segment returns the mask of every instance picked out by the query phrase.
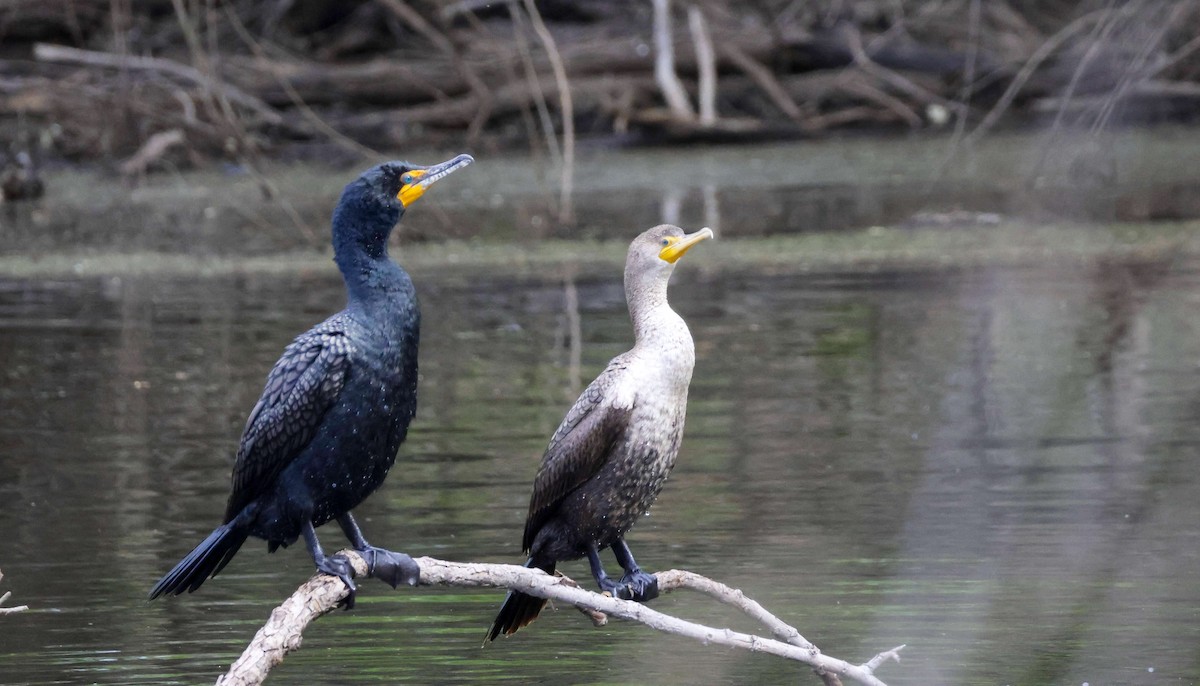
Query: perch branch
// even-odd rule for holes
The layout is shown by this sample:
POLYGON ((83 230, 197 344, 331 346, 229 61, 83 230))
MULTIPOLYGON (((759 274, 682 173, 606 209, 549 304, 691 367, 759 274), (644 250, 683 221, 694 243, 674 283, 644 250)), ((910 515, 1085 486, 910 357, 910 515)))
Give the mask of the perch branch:
MULTIPOLYGON (((422 556, 416 560, 421 570, 420 585, 433 586, 507 588, 577 607, 599 624, 605 615, 635 621, 664 632, 696 639, 705 643, 765 653, 801 662, 813 668, 828 683, 833 683, 825 675, 844 676, 866 686, 886 686, 873 672, 889 658, 898 659, 899 647, 881 653, 865 663, 856 665, 823 654, 791 627, 739 591, 687 571, 671 570, 659 573, 660 592, 685 587, 703 592, 739 609, 766 625, 777 639, 705 626, 661 613, 642 604, 602 595, 582 588, 569 579, 514 565, 450 562, 422 556)), ((317 618, 334 610, 347 595, 347 589, 337 577, 315 574, 273 612, 229 671, 217 681, 217 686, 248 686, 261 683, 273 667, 301 645, 302 631, 317 618)), ((357 552, 345 550, 338 553, 349 560, 357 577, 366 577, 367 563, 357 552)))
MULTIPOLYGON (((4 607, 0 607, 0 611, 0 615, 12 614, 28 610, 29 609, 27 605, 19 605, 21 606, 4 607)), ((2 606, 11 596, 11 592, 4 592, 0 597, 0 606, 2 606)), ((3 574, 0 570, 0 580, 3 580, 3 574)))

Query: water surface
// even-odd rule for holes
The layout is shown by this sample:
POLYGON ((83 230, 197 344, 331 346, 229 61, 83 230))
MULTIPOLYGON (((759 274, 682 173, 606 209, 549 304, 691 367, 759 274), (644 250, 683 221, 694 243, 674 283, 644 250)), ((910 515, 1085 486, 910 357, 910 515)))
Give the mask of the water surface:
MULTIPOLYGON (((1200 479, 1197 475, 1200 263, 1113 262, 958 270, 872 269, 795 274, 720 267, 720 240, 692 252, 673 279, 672 300, 695 334, 697 359, 683 453, 662 497, 629 539, 647 569, 687 568, 740 586, 832 655, 856 661, 905 642, 904 664, 882 668, 888 684, 1187 684, 1200 679, 1200 479)), ((0 565, 4 587, 32 610, 0 619, 0 684, 174 684, 211 682, 241 650, 272 608, 311 572, 301 548, 270 555, 252 540, 222 574, 193 595, 146 603, 148 587, 220 520, 236 438, 270 366, 291 337, 342 305, 341 283, 331 269, 298 273, 0 280, 0 565)), ((381 545, 450 559, 516 562, 531 477, 545 442, 578 389, 631 340, 618 272, 577 277, 555 270, 519 277, 426 268, 415 273, 425 310, 419 415, 387 484, 357 511, 368 538, 381 545), (578 313, 578 359, 573 359, 573 315, 578 313)), ((503 593, 483 590, 399 590, 367 581, 355 611, 322 618, 273 677, 279 683, 332 684, 384 683, 757 684, 814 680, 802 668, 773 658, 715 649, 617 621, 598 630, 572 609, 551 612, 513 638, 478 647, 503 593)), ((681 592, 654 601, 659 609, 718 626, 754 629, 748 621, 700 597, 681 592)), ((336 526, 320 531, 328 547, 340 544, 336 526)), ((572 562, 564 571, 586 579, 586 565, 572 562)))
MULTIPOLYGON (((904 663, 881 669, 888 684, 1190 684, 1200 681, 1200 437, 1199 265, 1193 223, 1167 224, 1127 241, 1116 221, 1196 217, 1192 165, 1200 139, 1185 130, 1115 133, 1100 142, 998 134, 941 176, 945 140, 878 140, 630 152, 581 151, 574 226, 554 222, 552 173, 526 160, 489 156, 434 194, 401 227, 396 255, 409 256, 424 308, 419 413, 387 484, 356 512, 369 539, 383 546, 455 560, 516 562, 531 480, 546 440, 581 387, 630 343, 616 245, 661 219, 716 227, 720 239, 688 254, 673 280, 672 301, 694 331, 697 363, 681 460, 658 503, 629 538, 646 569, 686 568, 736 585, 787 620, 828 653, 857 662, 904 642, 904 663), (445 237, 469 239, 510 251, 461 262, 445 237), (1032 231, 973 222, 975 211, 1032 222, 1032 231), (541 249, 547 237, 573 240, 530 261, 504 258, 541 249), (858 259, 881 243, 901 259, 891 263, 858 259), (947 211, 950 224, 908 219, 916 211, 947 211), (1044 229, 1047 216, 1104 222, 1044 229), (843 231, 897 222, 887 231, 843 231), (813 259, 812 245, 837 255, 813 259)), ((236 439, 271 365, 290 338, 341 307, 345 296, 325 250, 328 211, 348 173, 289 168, 271 174, 287 204, 267 203, 247 177, 164 176, 130 192, 70 173, 52 179, 44 203, 0 207, 0 568, 23 613, 0 618, 0 684, 210 684, 240 652, 272 608, 312 572, 300 548, 269 555, 254 541, 197 594, 147 604, 147 588, 220 521, 236 439)), ((322 618, 273 677, 280 683, 748 684, 816 682, 803 668, 773 658, 715 649, 618 622, 598 630, 572 609, 548 612, 527 631, 480 650, 502 591, 391 588, 365 581, 356 611, 322 618)), ((656 608, 717 626, 758 627, 705 599, 682 592, 655 601, 656 608)), ((326 547, 341 545, 336 527, 324 528, 326 547)), ((564 571, 586 579, 585 564, 564 571)))

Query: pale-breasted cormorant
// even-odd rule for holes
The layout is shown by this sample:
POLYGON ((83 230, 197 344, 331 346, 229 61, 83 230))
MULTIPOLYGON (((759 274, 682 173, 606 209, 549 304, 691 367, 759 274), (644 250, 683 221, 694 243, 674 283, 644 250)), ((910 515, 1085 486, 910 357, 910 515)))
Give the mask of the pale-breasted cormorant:
MULTIPOLYGON (((623 537, 659 494, 677 456, 683 432, 688 390, 695 359, 693 341, 684 320, 667 304, 667 283, 677 260, 695 244, 714 235, 708 227, 687 235, 678 227, 663 224, 638 235, 629 248, 624 275, 625 292, 635 335, 635 347, 613 359, 576 401, 552 437, 535 478, 522 544, 530 556, 526 564, 552 574, 557 562, 587 557, 594 577, 601 590, 622 598, 643 601, 657 596, 657 578, 639 569, 623 537), (610 546, 625 575, 617 582, 606 576, 598 552, 610 546)), ((537 618, 546 601, 517 591, 509 593, 488 634, 488 640, 517 631, 537 618)))
POLYGON ((270 553, 303 537, 318 571, 340 577, 351 591, 345 606, 353 607, 355 590, 347 560, 324 555, 313 529, 335 518, 355 549, 365 553, 374 574, 394 585, 417 582, 419 571, 411 557, 368 545, 350 512, 381 484, 392 465, 416 410, 417 362, 420 315, 413 285, 407 273, 387 255, 387 240, 405 210, 436 181, 474 161, 469 155, 461 155, 431 168, 397 161, 374 166, 345 187, 332 218, 333 257, 343 276, 349 297, 346 308, 293 340, 269 374, 263 394, 251 412, 238 449, 224 522, 154 585, 149 597, 193 591, 224 567, 250 535, 266 539, 270 553))

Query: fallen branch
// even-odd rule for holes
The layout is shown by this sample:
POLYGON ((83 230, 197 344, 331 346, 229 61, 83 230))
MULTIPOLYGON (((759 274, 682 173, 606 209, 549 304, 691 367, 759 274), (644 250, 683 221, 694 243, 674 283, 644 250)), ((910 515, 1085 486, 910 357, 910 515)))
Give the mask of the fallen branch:
POLYGON ((36 59, 49 62, 70 63, 119 69, 128 69, 169 74, 201 86, 215 89, 231 101, 254 111, 270 124, 280 124, 284 120, 280 114, 260 99, 247 93, 236 87, 211 78, 198 69, 167 59, 129 55, 122 55, 78 49, 66 46, 39 43, 34 46, 34 55, 36 59))
POLYGON ((908 95, 921 104, 938 104, 955 111, 962 117, 963 111, 961 104, 950 101, 920 86, 899 73, 877 63, 869 56, 863 46, 861 33, 857 27, 847 24, 843 29, 856 66, 872 76, 908 95))
POLYGON ((771 70, 748 54, 735 44, 731 43, 721 46, 721 56, 734 65, 754 81, 774 104, 793 121, 800 122, 803 116, 799 107, 773 74, 771 70))
MULTIPOLYGON (((420 585, 432 586, 508 588, 573 606, 587 613, 595 624, 604 622, 604 615, 635 621, 664 632, 693 638, 702 642, 774 655, 809 665, 826 684, 837 683, 836 677, 845 677, 867 686, 886 686, 873 672, 890 658, 899 661, 898 652, 904 645, 880 653, 863 664, 856 665, 825 655, 797 631, 738 590, 688 571, 671 570, 658 573, 660 593, 685 588, 700 591, 740 610, 765 625, 774 638, 709 627, 661 613, 645 605, 596 593, 579 587, 570 579, 515 565, 450 562, 424 556, 416 560, 421 570, 420 585)), ((276 608, 237 661, 217 682, 217 686, 249 686, 262 683, 271 669, 301 645, 302 633, 313 620, 336 609, 349 592, 338 578, 318 573, 298 588, 293 595, 276 608)), ((357 577, 367 576, 367 563, 357 552, 345 550, 338 553, 349 560, 357 577)))
POLYGON ((182 144, 186 141, 183 132, 179 129, 172 129, 151 135, 134 155, 122 162, 119 166, 119 170, 123 176, 132 176, 145 174, 151 165, 162 158, 173 146, 182 144))

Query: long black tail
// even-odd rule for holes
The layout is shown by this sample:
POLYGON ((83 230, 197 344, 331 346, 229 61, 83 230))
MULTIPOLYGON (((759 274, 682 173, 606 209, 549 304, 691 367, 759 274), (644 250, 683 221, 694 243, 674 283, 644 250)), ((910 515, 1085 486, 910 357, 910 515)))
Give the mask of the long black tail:
POLYGON ((207 579, 217 574, 233 557, 248 537, 248 533, 245 529, 225 524, 216 529, 187 555, 169 572, 161 578, 149 593, 149 599, 154 599, 162 595, 179 595, 185 591, 192 592, 199 588, 207 579))
MULTIPOLYGON (((501 634, 510 635, 534 621, 546 604, 546 600, 538 597, 510 590, 487 635, 487 641, 491 641, 501 634)), ((536 567, 552 575, 555 570, 555 562, 536 563, 531 557, 524 566, 528 568, 536 567)))

